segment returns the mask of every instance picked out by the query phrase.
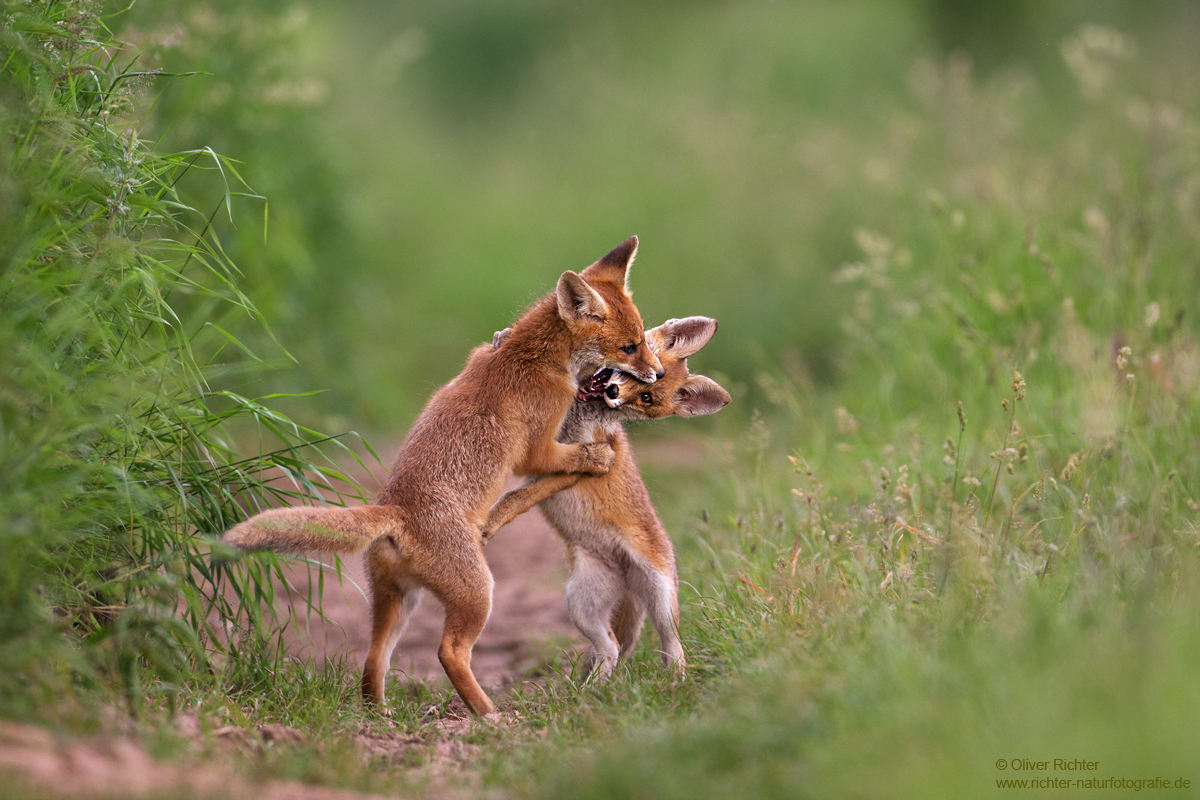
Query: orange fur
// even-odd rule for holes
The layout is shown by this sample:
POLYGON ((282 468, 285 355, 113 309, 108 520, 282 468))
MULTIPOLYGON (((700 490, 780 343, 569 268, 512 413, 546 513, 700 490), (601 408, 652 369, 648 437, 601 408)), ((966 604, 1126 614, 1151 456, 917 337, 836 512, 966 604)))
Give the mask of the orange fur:
POLYGON ((245 549, 348 551, 365 549, 372 597, 372 644, 363 671, 362 692, 367 701, 383 702, 384 675, 408 617, 424 589, 432 591, 447 609, 439 658, 456 690, 474 713, 483 715, 496 709, 470 671, 470 653, 490 614, 493 580, 481 551, 480 527, 509 474, 604 474, 615 456, 608 442, 557 442, 556 433, 580 386, 602 368, 619 368, 652 383, 663 369, 646 342, 641 319, 626 286, 627 273, 638 246, 634 236, 580 274, 564 271, 556 288, 528 309, 512 327, 504 348, 476 347, 461 374, 434 394, 410 429, 376 505, 365 509, 279 509, 255 516, 231 530, 224 540, 245 549))
MULTIPOLYGON (((657 419, 673 415, 690 416, 715 412, 729 402, 729 395, 710 378, 690 375, 685 359, 703 346, 716 331, 716 320, 697 317, 670 321, 646 334, 664 369, 664 374, 653 386, 616 375, 614 397, 574 404, 558 434, 561 442, 607 438, 614 450, 614 462, 608 473, 596 476, 562 475, 538 477, 503 496, 492 509, 481 531, 485 539, 521 512, 537 504, 567 544, 569 560, 568 601, 573 621, 593 643, 601 674, 607 674, 617 657, 627 655, 635 646, 648 610, 659 634, 664 662, 682 672, 684 658, 677 634, 679 620, 677 578, 672 542, 654 509, 633 458, 621 421, 627 418, 657 419)), ((509 345, 503 332, 493 340, 502 349, 509 345)))

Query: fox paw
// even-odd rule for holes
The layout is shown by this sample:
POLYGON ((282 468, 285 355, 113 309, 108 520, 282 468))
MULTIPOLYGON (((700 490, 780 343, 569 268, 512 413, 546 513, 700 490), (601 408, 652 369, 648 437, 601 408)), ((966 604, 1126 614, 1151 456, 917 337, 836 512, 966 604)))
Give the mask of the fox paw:
POLYGON ((394 710, 388 703, 369 701, 364 704, 365 710, 378 716, 385 719, 391 719, 396 715, 394 710))
POLYGON ((591 474, 602 475, 609 471, 615 459, 615 451, 606 441, 597 443, 583 444, 584 460, 579 471, 591 474))
POLYGON ((508 727, 508 721, 500 710, 494 710, 478 717, 478 722, 483 725, 490 728, 499 728, 508 727))

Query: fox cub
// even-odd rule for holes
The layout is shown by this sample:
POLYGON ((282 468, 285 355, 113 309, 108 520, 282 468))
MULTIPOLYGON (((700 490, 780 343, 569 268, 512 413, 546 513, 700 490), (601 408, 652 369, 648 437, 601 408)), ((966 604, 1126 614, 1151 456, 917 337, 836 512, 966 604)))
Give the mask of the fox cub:
MULTIPOLYGON (((678 582, 672 543, 653 507, 634 461, 621 421, 632 418, 657 419, 675 415, 687 417, 717 412, 731 400, 723 387, 705 376, 689 374, 686 359, 704 346, 716 332, 717 321, 703 316, 669 321, 645 334, 666 374, 651 386, 618 371, 612 374, 598 399, 580 397, 565 419, 557 437, 563 442, 583 442, 606 437, 616 453, 610 472, 597 476, 563 475, 535 477, 502 497, 494 506, 481 532, 485 540, 512 518, 536 504, 566 543, 570 568, 566 591, 570 618, 593 646, 593 675, 607 678, 619 659, 628 656, 636 646, 647 612, 658 635, 664 664, 682 673, 686 664, 679 636, 678 582)), ((493 342, 502 349, 508 346, 506 332, 499 332, 493 342)))
POLYGON ((489 618, 494 581, 483 555, 479 530, 509 474, 605 474, 616 456, 610 443, 578 439, 566 444, 555 439, 562 419, 577 397, 592 393, 618 369, 652 385, 662 373, 662 366, 646 342, 642 320, 628 292, 627 275, 639 242, 633 236, 580 274, 566 270, 553 290, 525 311, 512 327, 504 348, 481 345, 472 352, 461 375, 436 391, 410 429, 376 505, 353 508, 285 508, 260 513, 227 532, 225 541, 245 550, 353 552, 365 550, 372 605, 371 647, 363 669, 362 694, 369 703, 384 701, 384 679, 394 649, 424 590, 432 591, 446 608, 446 619, 438 656, 457 692, 476 715, 496 710, 470 670, 471 650, 489 618))

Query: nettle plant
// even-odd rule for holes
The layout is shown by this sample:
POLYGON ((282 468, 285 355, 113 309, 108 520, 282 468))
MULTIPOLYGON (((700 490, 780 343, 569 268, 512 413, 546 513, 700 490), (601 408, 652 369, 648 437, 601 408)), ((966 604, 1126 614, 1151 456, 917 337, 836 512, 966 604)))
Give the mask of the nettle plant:
POLYGON ((341 501, 329 481, 347 479, 312 446, 336 441, 293 422, 267 405, 272 398, 251 399, 232 390, 264 367, 252 345, 278 348, 252 302, 238 289, 238 273, 211 224, 218 213, 233 219, 236 205, 263 202, 240 180, 235 162, 205 147, 165 154, 140 137, 136 114, 156 80, 184 77, 143 71, 88 2, 11 3, 0 10, 0 242, 0 469, 0 708, 38 707, 89 676, 118 674, 131 698, 142 696, 148 676, 169 693, 176 681, 204 667, 214 649, 237 656, 247 639, 237 631, 262 635, 262 608, 272 609, 273 572, 284 576, 275 560, 232 563, 213 558, 213 537, 254 510, 279 503, 341 501), (219 174, 223 191, 208 209, 182 203, 178 186, 201 169, 219 174), (234 442, 258 442, 254 453, 241 452, 234 442))

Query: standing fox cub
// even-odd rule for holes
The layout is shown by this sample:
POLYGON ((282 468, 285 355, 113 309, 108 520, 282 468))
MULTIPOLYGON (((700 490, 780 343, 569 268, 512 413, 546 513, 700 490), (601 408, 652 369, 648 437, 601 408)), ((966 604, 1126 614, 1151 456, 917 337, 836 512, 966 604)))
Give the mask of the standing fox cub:
MULTIPOLYGON (((612 444, 616 457, 608 474, 591 476, 576 474, 532 477, 522 486, 504 495, 494 506, 481 532, 484 538, 536 503, 567 545, 569 564, 567 599, 571 619, 593 645, 593 674, 607 678, 619 658, 627 657, 636 646, 647 611, 658 635, 663 662, 681 674, 686 663, 679 637, 678 581, 672 544, 653 507, 633 459, 621 420, 633 418, 658 419, 674 415, 687 417, 718 412, 731 398, 719 384, 702 375, 689 375, 686 359, 708 343, 717 328, 717 321, 703 316, 669 321, 645 334, 666 373, 651 386, 615 372, 601 399, 578 402, 571 408, 557 436, 561 442, 583 442, 606 437, 612 444)), ((493 345, 507 347, 507 332, 498 333, 493 345)))
POLYGON ((642 322, 625 282, 639 242, 633 236, 580 274, 564 271, 555 289, 525 311, 512 327, 504 348, 476 347, 460 375, 433 394, 407 435, 376 505, 353 508, 291 508, 266 511, 238 525, 224 536, 226 542, 246 550, 354 552, 365 549, 372 600, 372 640, 362 677, 362 694, 369 703, 384 701, 384 679, 394 649, 424 589, 432 591, 447 609, 438 657, 456 690, 474 714, 483 715, 496 710, 470 670, 471 650, 489 618, 494 581, 483 556, 479 531, 508 474, 605 474, 614 460, 613 448, 606 442, 559 443, 555 438, 564 415, 576 399, 598 395, 616 368, 652 385, 663 369, 647 345, 642 322))

